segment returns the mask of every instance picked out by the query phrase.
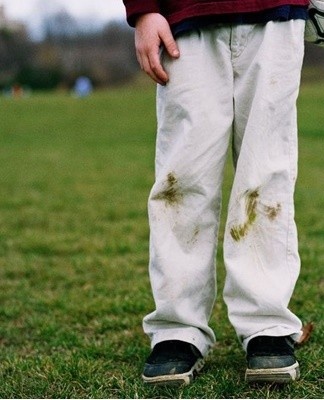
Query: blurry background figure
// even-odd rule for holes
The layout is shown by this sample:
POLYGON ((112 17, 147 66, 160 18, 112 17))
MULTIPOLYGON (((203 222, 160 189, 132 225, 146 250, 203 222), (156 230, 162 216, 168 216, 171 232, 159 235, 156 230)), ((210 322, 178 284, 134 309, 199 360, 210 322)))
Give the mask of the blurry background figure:
POLYGON ((74 86, 74 94, 78 97, 85 97, 91 94, 93 90, 93 86, 91 81, 88 77, 84 76, 81 76, 77 78, 74 86))
POLYGON ((23 96, 24 95, 24 91, 23 87, 18 84, 14 84, 11 89, 11 93, 12 97, 19 98, 23 96))

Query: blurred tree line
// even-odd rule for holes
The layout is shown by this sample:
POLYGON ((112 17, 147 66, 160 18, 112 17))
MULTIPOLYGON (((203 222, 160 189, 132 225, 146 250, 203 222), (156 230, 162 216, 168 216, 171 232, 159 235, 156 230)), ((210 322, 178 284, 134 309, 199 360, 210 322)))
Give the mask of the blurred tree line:
POLYGON ((16 31, 0 26, 0 88, 16 85, 26 86, 32 89, 39 89, 70 88, 78 76, 85 75, 89 77, 95 86, 105 86, 123 83, 132 79, 139 69, 134 48, 134 32, 124 21, 114 21, 100 27, 94 24, 81 24, 64 9, 46 17, 43 22, 43 34, 41 40, 33 41, 24 30, 16 31))

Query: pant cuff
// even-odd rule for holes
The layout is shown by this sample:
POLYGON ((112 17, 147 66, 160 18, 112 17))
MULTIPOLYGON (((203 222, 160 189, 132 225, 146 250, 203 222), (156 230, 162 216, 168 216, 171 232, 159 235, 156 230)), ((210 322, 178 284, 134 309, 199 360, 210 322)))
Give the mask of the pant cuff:
POLYGON ((179 340, 193 344, 201 353, 205 357, 215 343, 215 338, 213 341, 206 337, 206 336, 203 332, 196 328, 188 327, 190 328, 186 328, 166 329, 162 331, 157 332, 153 335, 151 343, 152 348, 158 343, 163 341, 170 340, 179 340))

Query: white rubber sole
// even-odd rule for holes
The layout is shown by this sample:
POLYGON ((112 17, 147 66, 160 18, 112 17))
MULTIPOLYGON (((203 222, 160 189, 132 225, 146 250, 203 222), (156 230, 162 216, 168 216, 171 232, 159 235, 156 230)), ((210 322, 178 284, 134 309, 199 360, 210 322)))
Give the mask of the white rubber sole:
POLYGON ((173 386, 188 385, 192 382, 195 377, 201 370, 205 364, 205 359, 200 357, 197 361, 191 369, 191 370, 187 372, 182 374, 164 375, 153 377, 148 377, 143 374, 142 377, 144 383, 155 385, 162 385, 173 386))
POLYGON ((282 383, 286 383, 297 380, 300 376, 299 365, 297 361, 296 363, 288 367, 283 368, 263 369, 246 369, 245 380, 248 382, 263 382, 282 383))

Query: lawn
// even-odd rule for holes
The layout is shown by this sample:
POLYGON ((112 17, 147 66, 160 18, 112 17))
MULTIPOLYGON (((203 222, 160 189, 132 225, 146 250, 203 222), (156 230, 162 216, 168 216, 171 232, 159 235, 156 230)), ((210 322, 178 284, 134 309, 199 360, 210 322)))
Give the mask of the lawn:
MULTIPOLYGON (((284 387, 270 385, 251 387, 244 382, 245 358, 227 318, 221 295, 224 278, 221 245, 218 254, 218 297, 211 323, 218 337, 218 343, 206 366, 205 371, 191 387, 173 388, 152 388, 144 386, 140 378, 143 362, 149 351, 149 344, 141 329, 141 318, 153 308, 147 271, 148 255, 148 228, 146 208, 147 197, 154 178, 155 107, 153 85, 136 85, 99 92, 86 99, 76 99, 65 93, 33 95, 27 98, 15 99, 0 98, 0 347, 0 398, 322 398, 324 391, 323 267, 324 263, 324 84, 303 84, 299 101, 300 147, 299 177, 296 193, 296 215, 299 231, 302 271, 290 306, 305 322, 314 321, 316 328, 310 341, 296 352, 301 365, 302 380, 284 387)), ((232 173, 228 162, 223 197, 228 198, 232 173)))

